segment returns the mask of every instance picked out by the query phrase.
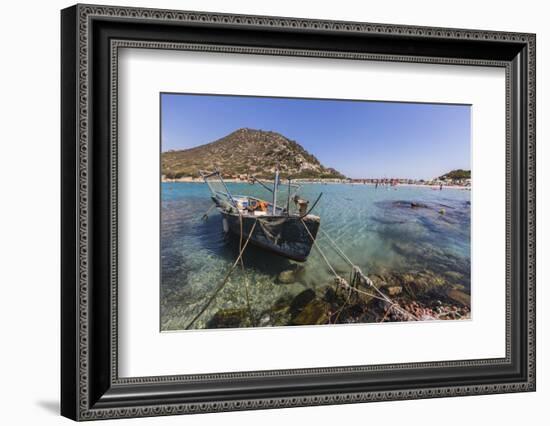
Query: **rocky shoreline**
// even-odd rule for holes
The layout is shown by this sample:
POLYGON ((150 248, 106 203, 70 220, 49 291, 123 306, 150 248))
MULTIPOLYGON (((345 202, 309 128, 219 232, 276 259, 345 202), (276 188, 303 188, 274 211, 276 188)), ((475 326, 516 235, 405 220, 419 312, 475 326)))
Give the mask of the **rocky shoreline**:
MULTIPOLYGON (((404 273, 394 273, 370 276, 374 285, 400 308, 396 310, 389 302, 379 297, 374 297, 373 289, 363 285, 356 291, 340 288, 337 283, 331 283, 316 290, 308 288, 293 296, 289 295, 280 298, 268 309, 256 315, 250 313, 246 308, 224 309, 217 311, 208 323, 207 328, 226 328, 299 325, 310 325, 390 322, 418 320, 457 320, 470 318, 470 293, 462 285, 453 283, 452 274, 442 277, 429 270, 404 273)), ((280 285, 291 285, 294 276, 299 270, 282 271, 279 277, 280 285)))

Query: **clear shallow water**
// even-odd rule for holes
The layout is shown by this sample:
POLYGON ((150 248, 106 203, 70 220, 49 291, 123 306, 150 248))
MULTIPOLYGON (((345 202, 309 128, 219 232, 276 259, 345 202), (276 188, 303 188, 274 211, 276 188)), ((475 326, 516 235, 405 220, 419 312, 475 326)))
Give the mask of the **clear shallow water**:
MULTIPOLYGON (((321 226, 365 274, 405 273, 426 270, 445 276, 453 275, 454 283, 464 286, 469 293, 470 283, 470 192, 465 190, 399 186, 395 188, 376 187, 368 185, 331 184, 305 184, 299 192, 302 197, 313 201, 321 191, 323 195, 313 212, 321 217, 321 226), (423 207, 411 208, 411 202, 421 203, 423 207)), ((182 330, 202 307, 223 278, 238 254, 238 238, 224 235, 220 216, 214 208, 205 222, 200 218, 212 204, 207 185, 199 183, 162 183, 161 236, 161 329, 166 330, 182 330)), ((245 278, 247 280, 252 311, 260 318, 263 312, 282 298, 294 296, 307 288, 320 289, 332 281, 332 277, 320 255, 313 249, 306 263, 301 264, 295 282, 282 284, 277 279, 280 273, 293 268, 295 263, 251 246, 243 256, 245 271, 236 268, 228 282, 212 304, 192 328, 203 328, 219 309, 246 308, 245 278)), ((317 241, 324 249, 335 269, 346 277, 350 269, 329 246, 324 236, 320 232, 317 241)), ((266 199, 266 193, 259 186, 239 183, 227 183, 232 194, 255 195, 266 199)))

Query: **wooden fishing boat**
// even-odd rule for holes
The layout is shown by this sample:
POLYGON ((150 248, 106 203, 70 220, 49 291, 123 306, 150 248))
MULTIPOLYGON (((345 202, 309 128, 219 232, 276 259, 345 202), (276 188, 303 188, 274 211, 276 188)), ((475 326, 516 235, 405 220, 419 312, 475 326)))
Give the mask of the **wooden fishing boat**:
POLYGON ((258 183, 272 194, 272 200, 268 201, 252 196, 231 194, 219 171, 209 172, 200 170, 203 181, 208 184, 213 202, 222 216, 223 231, 232 233, 244 240, 249 239, 250 243, 277 254, 296 261, 303 262, 307 259, 315 240, 320 224, 320 217, 310 213, 320 199, 320 194, 312 207, 308 209, 309 202, 300 198, 297 194, 298 185, 289 182, 283 186, 287 189, 286 199, 281 200, 287 205, 283 207, 277 204, 277 195, 281 184, 277 171, 272 186, 253 177, 250 183, 258 183))

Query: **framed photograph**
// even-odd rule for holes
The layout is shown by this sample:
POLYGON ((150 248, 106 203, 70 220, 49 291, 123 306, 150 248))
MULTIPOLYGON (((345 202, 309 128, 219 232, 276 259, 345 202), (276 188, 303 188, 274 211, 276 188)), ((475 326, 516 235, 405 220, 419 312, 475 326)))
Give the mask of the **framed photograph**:
POLYGON ((69 419, 85 420, 514 392, 535 391, 535 34, 517 33, 84 5, 77 5, 61 11, 62 85, 62 368, 61 413, 69 419))

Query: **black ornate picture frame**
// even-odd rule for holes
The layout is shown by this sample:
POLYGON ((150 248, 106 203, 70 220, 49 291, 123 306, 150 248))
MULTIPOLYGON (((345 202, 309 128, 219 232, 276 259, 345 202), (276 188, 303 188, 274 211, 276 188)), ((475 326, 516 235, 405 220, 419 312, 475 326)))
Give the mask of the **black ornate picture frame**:
POLYGON ((61 12, 62 86, 62 181, 61 386, 61 414, 75 420, 84 420, 241 410, 530 391, 535 391, 535 34, 299 19, 85 5, 76 5, 61 12), (327 366, 323 368, 173 376, 122 378, 118 376, 117 271, 117 52, 120 47, 209 51, 282 56, 292 56, 503 67, 506 71, 506 207, 506 347, 505 358, 421 363, 354 366, 327 366))

